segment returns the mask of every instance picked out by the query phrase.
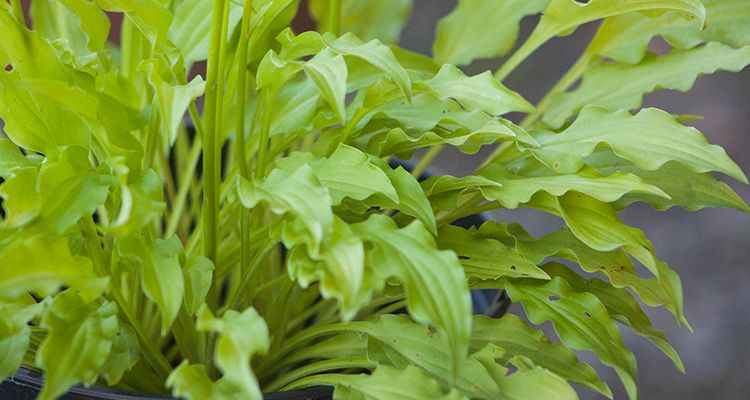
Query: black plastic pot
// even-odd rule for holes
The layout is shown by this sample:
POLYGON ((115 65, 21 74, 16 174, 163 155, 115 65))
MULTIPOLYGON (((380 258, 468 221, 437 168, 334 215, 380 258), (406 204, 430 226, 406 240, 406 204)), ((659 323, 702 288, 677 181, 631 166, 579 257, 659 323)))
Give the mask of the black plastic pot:
MULTIPOLYGON (((0 400, 35 400, 43 387, 43 378, 30 370, 22 368, 12 377, 7 379, 0 384, 0 400)), ((81 385, 77 385, 59 399, 62 400, 164 400, 173 399, 173 397, 166 395, 136 393, 101 387, 86 388, 81 385)), ((504 291, 488 290, 472 290, 473 314, 486 314, 497 318, 503 316, 511 302, 504 291)), ((332 400, 333 389, 329 387, 316 387, 304 390, 271 393, 263 395, 265 400, 332 400)), ((489 219, 484 215, 479 214, 463 218, 453 223, 454 225, 466 228, 480 225, 489 219)), ((408 163, 393 159, 390 163, 393 167, 401 166, 408 170, 412 170, 412 166, 408 163)), ((420 180, 425 179, 431 175, 426 173, 421 176, 420 180)))
MULTIPOLYGON (((38 375, 26 369, 20 369, 16 375, 4 381, 0 387, 0 400, 35 400, 40 392, 43 384, 43 379, 38 375)), ((146 394, 127 392, 114 389, 98 387, 86 388, 78 384, 59 400, 164 400, 173 399, 173 397, 165 395, 146 394)), ((328 400, 332 398, 332 388, 326 387, 317 387, 304 390, 273 393, 264 395, 264 400, 328 400)))

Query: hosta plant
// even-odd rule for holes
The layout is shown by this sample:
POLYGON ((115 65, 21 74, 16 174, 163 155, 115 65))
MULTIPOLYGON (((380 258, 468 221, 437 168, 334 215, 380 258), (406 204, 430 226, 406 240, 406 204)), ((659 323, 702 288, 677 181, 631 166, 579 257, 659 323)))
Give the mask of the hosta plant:
POLYGON ((653 342, 681 370, 682 362, 662 331, 652 326, 640 304, 667 309, 688 329, 679 275, 657 256, 644 233, 619 221, 618 212, 636 201, 650 204, 656 209, 722 207, 749 209, 713 172, 748 183, 740 168, 682 117, 655 108, 639 109, 645 94, 661 89, 688 90, 698 76, 720 70, 738 71, 750 62, 750 0, 462 0, 438 25, 431 58, 394 46, 411 11, 409 0, 287 0, 33 0, 27 13, 20 0, 0 1, 0 109, 5 138, 0 139, 0 378, 7 378, 24 366, 45 376, 39 399, 55 399, 77 383, 202 399, 260 399, 263 393, 330 385, 339 399, 569 399, 578 397, 571 384, 611 397, 611 389, 573 350, 589 350, 615 370, 631 399, 638 397, 635 356, 623 345, 620 329, 629 329, 653 342), (537 105, 525 100, 523 87, 508 88, 501 82, 541 46, 591 21, 600 25, 580 58, 537 105), (452 225, 457 219, 490 210, 528 208, 561 217, 565 227, 540 238, 531 235, 518 223, 487 222, 471 229, 452 225), (449 146, 468 154, 491 148, 472 175, 417 178, 449 146), (504 289, 525 315, 472 316, 471 289, 504 289), (477 59, 508 55, 499 70, 469 76, 459 68, 477 59), (318 23, 315 32, 289 28, 296 14, 309 12, 318 23), (516 45, 521 18, 541 14, 529 38, 516 45), (388 162, 416 154, 422 158, 411 171, 388 162), (672 49, 656 54, 647 47, 652 38, 662 37, 672 49), (560 340, 547 338, 538 326, 548 320, 560 340))

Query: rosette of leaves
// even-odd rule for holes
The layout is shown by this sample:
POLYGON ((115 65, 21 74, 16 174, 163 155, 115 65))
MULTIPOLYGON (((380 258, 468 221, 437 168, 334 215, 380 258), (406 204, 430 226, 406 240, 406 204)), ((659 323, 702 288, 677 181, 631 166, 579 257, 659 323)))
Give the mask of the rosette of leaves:
POLYGON ((639 109, 644 95, 659 89, 689 90, 697 76, 720 70, 738 71, 750 62, 750 2, 743 0, 551 0, 461 1, 439 24, 432 58, 393 46, 410 12, 410 0, 317 0, 309 3, 319 31, 295 32, 288 27, 301 8, 296 0, 33 0, 28 14, 13 0, 0 2, 0 112, 6 137, 0 140, 0 311, 0 377, 7 378, 21 366, 41 372, 46 380, 40 399, 56 399, 78 382, 199 399, 260 399, 263 392, 331 384, 337 398, 388 399, 457 398, 488 399, 577 398, 571 383, 611 397, 610 387, 572 350, 590 350, 616 371, 630 398, 637 398, 635 356, 623 346, 619 325, 649 339, 682 370, 681 361, 662 331, 652 326, 640 304, 664 308, 687 327, 680 278, 655 252, 643 232, 620 221, 617 212, 634 202, 645 202, 657 209, 727 207, 746 212, 748 207, 714 172, 748 183, 739 167, 682 118, 657 109, 639 109), (502 83, 537 47, 586 23, 601 20, 597 33, 580 58, 541 102, 534 106, 502 83), (450 225, 461 217, 499 208, 532 208, 561 217, 566 227, 545 237, 532 237, 518 224, 488 223, 470 230, 450 225), (471 176, 415 179, 445 146, 473 154, 485 146, 496 149, 471 176), (471 315, 470 289, 504 288, 532 324, 512 314, 498 319, 471 315), (521 18, 542 13, 530 37, 515 50, 497 72, 469 76, 456 66, 507 54, 515 45, 521 18), (390 167, 387 161, 427 149, 414 171, 390 167), (659 35, 673 47, 666 55, 648 52, 647 43, 659 35), (549 320, 562 342, 556 344, 535 326, 549 320), (123 17, 119 35, 112 31, 111 16, 123 17), (503 116, 511 112, 527 114, 515 123, 503 116), (189 73, 206 61, 205 77, 189 73))

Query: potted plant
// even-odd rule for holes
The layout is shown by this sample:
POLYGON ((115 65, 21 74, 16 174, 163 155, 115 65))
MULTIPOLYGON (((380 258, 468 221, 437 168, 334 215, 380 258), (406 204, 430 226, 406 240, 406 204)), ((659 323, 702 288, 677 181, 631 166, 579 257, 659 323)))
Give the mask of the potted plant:
POLYGON ((611 389, 572 350, 590 350, 617 373, 630 398, 637 398, 635 356, 623 346, 618 323, 649 339, 682 370, 681 361, 662 331, 652 326, 639 302, 671 311, 679 325, 687 326, 678 274, 657 257, 644 233, 619 221, 617 212, 634 202, 645 202, 657 209, 729 207, 748 212, 747 205, 711 172, 719 172, 747 184, 745 175, 726 153, 684 122, 692 119, 651 108, 639 110, 644 94, 660 89, 688 90, 699 75, 721 70, 738 71, 750 62, 750 2, 743 0, 555 0, 461 1, 439 24, 432 58, 393 46, 410 12, 409 0, 314 0, 308 4, 319 30, 294 33, 289 24, 302 10, 297 0, 32 0, 29 15, 18 0, 0 3, 0 115, 7 138, 0 139, 0 374, 5 390, 24 376, 43 376, 39 399, 56 399, 81 383, 96 397, 168 395, 190 399, 259 399, 266 393, 313 388, 314 392, 293 392, 292 398, 330 397, 372 399, 474 398, 483 399, 577 398, 571 383, 611 397, 611 389), (586 23, 604 20, 578 61, 536 106, 501 82, 541 45, 586 23), (532 208, 561 217, 566 227, 543 237, 532 237, 520 224, 489 221, 476 228, 451 225, 459 218, 497 209, 532 208), (418 178, 446 146, 474 155, 481 147, 494 149, 473 175, 418 178), (501 289, 522 306, 531 325, 518 316, 472 316, 471 289, 501 289), (469 76, 456 66, 511 53, 498 71, 469 76), (543 13, 529 38, 514 49, 521 18, 543 13), (662 56, 646 50, 650 39, 661 35, 673 48, 662 56), (415 151, 425 151, 412 171, 387 162, 410 158, 415 151), (535 326, 550 320, 562 343, 553 343, 535 326), (111 19, 123 17, 120 34, 113 33, 111 19), (507 113, 526 115, 512 123, 507 113))

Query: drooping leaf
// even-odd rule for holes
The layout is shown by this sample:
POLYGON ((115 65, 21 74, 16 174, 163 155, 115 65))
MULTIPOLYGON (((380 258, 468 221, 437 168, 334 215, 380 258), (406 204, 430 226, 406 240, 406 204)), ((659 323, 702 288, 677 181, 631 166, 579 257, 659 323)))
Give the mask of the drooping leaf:
POLYGON ((624 385, 631 399, 637 398, 635 358, 631 352, 624 347, 620 333, 612 321, 604 305, 591 293, 577 293, 562 279, 557 277, 546 283, 527 280, 509 282, 504 286, 512 300, 523 304, 526 314, 533 323, 540 324, 546 321, 552 322, 558 335, 570 347, 580 350, 593 350, 605 364, 614 368, 624 385))
POLYGON ((528 39, 500 69, 495 74, 498 79, 503 79, 516 67, 534 51, 549 40, 556 36, 570 34, 582 24, 604 18, 634 12, 643 12, 670 11, 680 13, 686 18, 690 19, 694 18, 700 21, 701 25, 705 22, 705 9, 699 0, 590 0, 585 3, 572 0, 552 0, 549 5, 544 11, 541 19, 528 39))
POLYGON ((453 371, 459 371, 461 360, 466 356, 471 326, 471 302, 463 270, 456 255, 449 251, 438 250, 433 238, 420 222, 415 221, 401 230, 388 218, 374 214, 366 221, 352 226, 355 233, 365 241, 373 245, 366 253, 368 268, 382 278, 397 277, 403 282, 407 295, 407 305, 411 314, 418 320, 435 325, 447 331, 451 349, 453 371))
POLYGON ((678 90, 684 93, 691 89, 696 79, 701 75, 714 73, 718 70, 739 71, 750 63, 750 46, 737 49, 718 43, 710 43, 701 47, 688 50, 675 50, 664 56, 649 54, 637 65, 631 65, 615 63, 600 63, 589 68, 584 75, 582 83, 573 91, 557 95, 544 116, 544 122, 554 127, 560 127, 567 118, 588 105, 594 105, 613 110, 639 108, 645 94, 662 89, 678 90), (622 82, 629 83, 623 86, 622 82))
MULTIPOLYGON (((535 264, 540 264, 550 257, 560 257, 578 263, 583 270, 590 273, 600 273, 608 277, 612 286, 619 288, 627 287, 633 290, 645 304, 652 306, 665 306, 674 309, 671 288, 667 285, 661 285, 658 278, 643 278, 636 273, 634 265, 627 253, 620 249, 609 251, 599 251, 591 248, 582 242, 567 228, 552 233, 537 239, 530 238, 523 232, 519 232, 519 228, 514 228, 512 234, 515 241, 517 250, 535 264)), ((505 230, 502 234, 508 234, 505 230)))
POLYGON ((493 344, 507 350, 504 359, 508 360, 515 356, 522 356, 532 360, 535 364, 545 368, 570 382, 578 383, 609 397, 612 395, 608 385, 600 380, 594 370, 587 364, 578 360, 575 354, 567 346, 552 343, 540 330, 536 330, 530 327, 519 317, 513 314, 506 314, 502 318, 494 319, 483 316, 474 316, 471 345, 472 351, 480 350, 488 344, 493 344))
POLYGON ((338 205, 345 197, 357 200, 364 200, 376 194, 381 195, 394 202, 399 203, 399 197, 393 184, 387 175, 379 168, 370 162, 366 154, 353 147, 341 144, 332 155, 316 166, 315 173, 322 185, 328 187, 333 201, 333 205, 338 205))
MULTIPOLYGON (((468 154, 475 154, 484 146, 504 141, 517 140, 521 141, 513 131, 501 121, 488 120, 486 124, 475 130, 468 127, 450 127, 446 129, 438 126, 437 132, 429 131, 416 135, 407 133, 403 128, 395 128, 388 131, 364 137, 360 140, 368 139, 367 147, 369 152, 383 156, 396 155, 402 159, 409 159, 415 150, 440 145, 449 145, 457 148, 462 152, 468 154)), ((447 125, 452 123, 449 118, 443 121, 447 125)))
POLYGON ((674 13, 667 13, 657 16, 633 13, 607 18, 602 25, 593 39, 587 51, 622 63, 633 64, 638 63, 646 54, 649 42, 657 35, 663 36, 672 46, 683 49, 692 48, 703 42, 716 42, 739 48, 750 44, 750 31, 747 24, 750 20, 748 10, 749 4, 744 0, 701 0, 706 9, 706 25, 701 27, 701 22, 696 20, 687 20, 674 13))
POLYGON ((77 383, 93 384, 99 376, 111 350, 118 329, 117 308, 114 303, 97 301, 87 303, 75 289, 69 289, 56 297, 48 307, 41 321, 41 327, 47 330, 47 334, 37 353, 37 364, 45 372, 45 385, 38 399, 54 399, 65 393, 70 387, 77 383))
POLYGON ((715 178, 708 173, 697 173, 682 164, 674 162, 669 162, 655 171, 642 170, 635 167, 630 163, 609 151, 595 151, 592 155, 586 158, 586 163, 603 173, 608 174, 617 171, 636 174, 646 183, 657 187, 671 197, 667 198, 646 194, 628 193, 614 204, 619 208, 624 208, 634 202, 645 202, 660 210, 665 210, 677 205, 691 211, 710 207, 733 208, 742 211, 749 212, 750 208, 728 185, 715 178))
POLYGON ((347 67, 342 55, 333 55, 332 51, 327 49, 319 53, 308 62, 304 64, 304 70, 318 87, 321 93, 337 116, 337 122, 344 122, 346 117, 345 112, 345 98, 347 90, 347 67))
POLYGON ((396 192, 398 199, 398 203, 386 197, 382 197, 370 199, 367 204, 371 206, 377 206, 385 208, 394 208, 405 214, 416 218, 422 222, 427 230, 432 233, 436 233, 437 229, 435 217, 430 203, 419 183, 410 173, 400 166, 394 169, 390 168, 387 164, 383 163, 380 167, 386 174, 396 192))
POLYGON ((640 169, 655 170, 670 161, 677 161, 697 172, 719 171, 743 182, 748 181, 738 166, 727 156, 725 151, 718 146, 708 144, 704 136, 694 128, 682 126, 671 115, 657 109, 644 109, 634 116, 624 111, 608 112, 604 109, 592 106, 584 108, 574 123, 560 134, 538 137, 541 147, 530 151, 544 164, 560 173, 574 173, 581 169, 584 157, 592 153, 598 144, 602 143, 608 146, 619 156, 629 160, 640 169))
POLYGON ((493 182, 501 183, 501 185, 484 189, 485 199, 498 201, 506 208, 516 208, 521 204, 529 202, 536 192, 544 191, 554 196, 560 196, 569 191, 575 191, 583 193, 605 202, 614 202, 629 193, 643 193, 658 197, 668 198, 668 195, 656 187, 645 183, 636 175, 616 172, 608 176, 603 176, 590 169, 585 169, 575 174, 523 177, 514 174, 501 165, 497 164, 491 164, 477 171, 479 176, 484 177, 493 182))
POLYGON ((402 315, 384 315, 373 321, 352 323, 348 328, 356 332, 365 333, 368 337, 368 357, 383 365, 389 365, 399 369, 415 366, 421 369, 440 383, 445 391, 457 390, 460 394, 469 398, 488 399, 524 399, 523 392, 548 394, 557 391, 557 398, 565 399, 576 398, 574 392, 561 378, 540 369, 535 372, 538 379, 530 379, 526 373, 535 369, 521 365, 516 373, 508 374, 508 369, 503 365, 508 361, 504 349, 491 344, 463 359, 459 370, 454 374, 450 367, 451 354, 448 334, 442 330, 434 330, 417 323, 402 315))
POLYGON ((446 64, 466 65, 479 58, 487 58, 501 56, 510 50, 515 43, 518 35, 520 20, 525 16, 541 13, 551 0, 537 0, 525 1, 513 0, 500 3, 490 0, 459 0, 456 8, 438 23, 435 41, 433 45, 433 56, 441 64, 446 64))
POLYGON ((485 193, 491 188, 501 187, 501 183, 486 178, 482 176, 471 175, 463 177, 456 177, 448 175, 430 177, 424 180, 421 184, 425 192, 435 206, 446 209, 454 209, 458 207, 458 199, 463 195, 475 192, 481 193, 485 197, 489 196, 485 193))
POLYGON ((655 257, 652 244, 640 230, 626 225, 620 221, 611 205, 596 200, 581 194, 569 194, 557 198, 557 206, 560 214, 576 237, 588 246, 599 251, 610 251, 620 248, 624 249, 648 268, 655 277, 662 291, 670 297, 665 307, 671 311, 681 323, 689 326, 683 312, 682 288, 679 276, 664 263, 655 257))
POLYGON ((469 110, 480 110, 492 115, 500 115, 514 111, 527 113, 534 111, 534 106, 517 93, 505 87, 492 76, 491 72, 487 71, 479 75, 469 77, 454 66, 446 64, 440 70, 437 75, 422 84, 440 98, 452 98, 456 100, 469 110))
POLYGON ((438 245, 441 249, 454 251, 459 257, 467 276, 483 279, 493 280, 503 277, 510 277, 544 279, 549 279, 548 275, 541 270, 513 248, 507 246, 499 241, 475 235, 476 231, 450 225, 439 228, 437 239, 438 245))
POLYGON ((406 71, 398 62, 392 51, 378 40, 372 40, 364 43, 351 33, 347 33, 338 38, 334 38, 328 35, 324 35, 324 39, 329 48, 341 54, 359 58, 379 69, 385 73, 387 77, 395 82, 403 93, 409 98, 411 97, 411 83, 408 75, 406 71))
POLYGON ((586 280, 563 265, 555 263, 549 263, 544 265, 544 270, 553 276, 558 276, 570 284, 572 289, 580 293, 586 292, 594 294, 605 306, 609 314, 619 322, 631 327, 633 331, 649 340, 670 358, 678 369, 684 373, 684 366, 679 356, 675 350, 669 343, 666 335, 660 330, 652 326, 650 319, 640 307, 638 303, 627 290, 615 288, 600 279, 592 279, 586 280))

